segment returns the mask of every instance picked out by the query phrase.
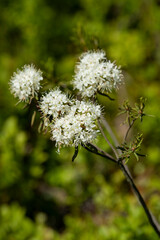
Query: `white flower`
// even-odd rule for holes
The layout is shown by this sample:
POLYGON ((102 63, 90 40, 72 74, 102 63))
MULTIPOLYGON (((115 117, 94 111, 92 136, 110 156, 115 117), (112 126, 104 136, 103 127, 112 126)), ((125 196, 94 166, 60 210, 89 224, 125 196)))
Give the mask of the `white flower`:
POLYGON ((73 106, 71 106, 69 113, 55 121, 55 124, 51 125, 51 132, 52 136, 51 139, 56 142, 56 147, 57 145, 59 149, 61 146, 77 146, 82 143, 84 144, 86 143, 93 142, 97 136, 99 132, 98 128, 97 127, 96 120, 100 117, 101 113, 101 107, 92 103, 89 103, 82 101, 81 102, 77 100, 73 106))
POLYGON ((60 117, 69 112, 70 106, 72 104, 71 100, 67 97, 67 95, 63 93, 57 88, 54 90, 52 90, 46 94, 42 96, 41 101, 40 99, 39 106, 41 111, 44 118, 45 125, 48 126, 50 121, 55 121, 55 119, 60 117), (50 118, 51 120, 48 119, 50 118))
POLYGON ((10 81, 10 88, 15 97, 18 97, 20 101, 26 101, 24 102, 31 101, 31 99, 36 96, 41 86, 40 85, 40 81, 42 81, 43 80, 42 73, 40 70, 34 69, 36 68, 32 65, 26 65, 20 70, 18 69, 16 73, 13 74, 10 81))
POLYGON ((109 61, 107 61, 104 51, 89 51, 87 52, 82 54, 80 58, 80 60, 77 64, 75 72, 74 80, 73 81, 74 89, 78 89, 84 98, 84 96, 90 97, 96 94, 98 92, 96 91, 105 92, 103 91, 109 92, 114 88, 116 89, 118 86, 122 81, 123 77, 122 72, 119 67, 118 67, 113 63, 109 61))

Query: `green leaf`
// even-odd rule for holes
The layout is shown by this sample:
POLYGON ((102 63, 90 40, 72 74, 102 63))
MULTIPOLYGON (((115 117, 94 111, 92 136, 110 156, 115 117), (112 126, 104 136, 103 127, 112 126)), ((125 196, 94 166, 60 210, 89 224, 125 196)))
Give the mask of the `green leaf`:
POLYGON ((31 122, 31 126, 33 126, 35 119, 36 115, 36 111, 34 111, 32 115, 31 122))
POLYGON ((134 152, 134 156, 136 157, 137 161, 139 161, 139 159, 138 155, 134 152))

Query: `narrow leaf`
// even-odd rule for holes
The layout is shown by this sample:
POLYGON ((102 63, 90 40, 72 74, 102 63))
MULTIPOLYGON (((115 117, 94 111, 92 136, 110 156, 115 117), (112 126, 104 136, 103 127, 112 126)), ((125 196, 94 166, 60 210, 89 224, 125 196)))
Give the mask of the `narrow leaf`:
POLYGON ((139 158, 137 154, 135 152, 134 155, 136 158, 138 162, 139 160, 139 158))
POLYGON ((144 154, 136 153, 137 155, 142 157, 146 157, 146 155, 144 154))
POLYGON ((32 117, 31 122, 31 126, 33 126, 35 120, 36 112, 37 111, 34 111, 32 117))
POLYGON ((38 132, 40 133, 42 130, 43 126, 43 122, 41 121, 38 127, 38 132))

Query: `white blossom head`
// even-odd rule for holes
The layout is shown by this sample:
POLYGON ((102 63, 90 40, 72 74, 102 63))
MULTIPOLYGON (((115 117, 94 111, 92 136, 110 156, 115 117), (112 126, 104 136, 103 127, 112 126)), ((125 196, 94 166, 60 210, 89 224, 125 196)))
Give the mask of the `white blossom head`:
POLYGON ((97 119, 100 117, 101 113, 101 108, 99 105, 95 105, 95 104, 82 101, 81 102, 77 100, 74 105, 70 107, 70 112, 63 117, 56 120, 55 125, 54 123, 51 127, 51 132, 52 136, 51 139, 56 142, 56 146, 59 148, 62 146, 77 146, 82 143, 84 144, 93 142, 97 136, 98 135, 99 131, 97 127, 97 119))
POLYGON ((114 89, 118 88, 118 86, 122 81, 123 77, 122 72, 119 67, 116 66, 114 62, 113 63, 107 60, 106 56, 104 51, 100 50, 98 51, 88 51, 84 53, 80 56, 79 62, 77 63, 73 82, 74 88, 74 89, 78 89, 82 96, 85 97, 91 97, 95 95, 98 91, 103 93, 104 92, 108 93, 112 91, 112 89, 114 89))
POLYGON ((55 121, 58 118, 63 116, 68 113, 70 109, 70 105, 72 104, 72 101, 68 98, 66 94, 62 93, 57 87, 56 89, 52 90, 44 95, 42 97, 39 103, 40 110, 41 112, 46 126, 48 126, 49 122, 55 121))
POLYGON ((20 71, 18 68, 17 72, 15 72, 11 78, 10 83, 10 89, 14 96, 19 98, 20 101, 30 102, 37 94, 41 86, 40 85, 40 81, 42 81, 43 80, 42 73, 41 71, 36 69, 33 64, 29 65, 25 65, 20 71))

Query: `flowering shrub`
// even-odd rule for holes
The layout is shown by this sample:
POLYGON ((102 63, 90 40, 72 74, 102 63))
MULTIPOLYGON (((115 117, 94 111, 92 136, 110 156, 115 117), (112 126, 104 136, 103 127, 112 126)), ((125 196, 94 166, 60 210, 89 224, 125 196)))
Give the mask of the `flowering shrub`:
MULTIPOLYGON (((97 121, 100 117, 102 115, 100 106, 90 101, 81 101, 74 99, 69 99, 66 94, 63 93, 57 88, 47 93, 43 94, 38 103, 44 122, 44 126, 50 129, 51 135, 51 139, 56 142, 56 147, 57 145, 59 150, 61 146, 73 146, 77 147, 80 144, 90 143, 97 138, 96 137, 99 132, 97 125, 97 121)), ((105 93, 111 92, 112 89, 117 88, 122 81, 123 77, 122 73, 119 67, 107 60, 105 56, 105 51, 89 51, 85 53, 80 57, 80 61, 77 65, 73 82, 73 87, 78 89, 83 97, 91 97, 96 99, 96 93, 99 92, 105 93)), ((25 65, 22 71, 18 70, 13 76, 10 81, 11 91, 15 97, 18 97, 20 101, 31 101, 38 93, 40 89, 40 81, 43 80, 42 73, 39 69, 38 72, 33 65, 25 65)))
POLYGON ((77 157, 79 144, 87 150, 106 159, 111 161, 118 166, 123 173, 142 206, 147 216, 150 223, 158 235, 160 236, 159 226, 150 212, 144 200, 135 184, 131 175, 125 163, 134 155, 138 161, 138 156, 145 156, 139 153, 141 145, 143 139, 140 133, 132 143, 128 144, 127 138, 131 128, 138 119, 142 120, 145 115, 144 111, 145 103, 144 99, 140 97, 140 100, 136 107, 131 107, 128 102, 125 102, 122 109, 122 113, 128 114, 126 120, 129 125, 124 137, 124 140, 121 145, 115 146, 113 145, 104 133, 102 125, 103 124, 108 132, 107 123, 102 114, 102 107, 97 102, 97 94, 101 94, 111 99, 108 94, 114 89, 118 89, 119 84, 123 83, 123 75, 121 69, 106 59, 105 52, 100 50, 98 51, 89 51, 83 54, 77 64, 73 81, 72 81, 74 89, 78 89, 80 95, 75 98, 70 98, 58 88, 51 90, 47 93, 41 95, 40 90, 40 81, 43 80, 42 73, 39 69, 38 71, 32 66, 24 66, 23 71, 19 71, 12 77, 10 82, 11 90, 15 97, 18 97, 20 101, 24 101, 30 103, 35 96, 38 108, 41 113, 44 127, 42 127, 51 133, 51 140, 55 142, 55 144, 59 151, 62 146, 75 146, 75 152, 72 161, 77 157), (101 132, 110 148, 112 149, 114 155, 112 155, 95 145, 94 145, 97 135, 101 132))

